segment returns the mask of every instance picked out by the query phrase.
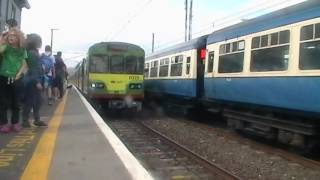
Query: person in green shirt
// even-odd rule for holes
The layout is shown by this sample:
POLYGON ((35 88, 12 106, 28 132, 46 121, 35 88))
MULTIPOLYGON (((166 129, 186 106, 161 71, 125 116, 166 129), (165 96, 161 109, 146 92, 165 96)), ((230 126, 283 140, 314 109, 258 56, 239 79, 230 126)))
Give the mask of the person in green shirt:
POLYGON ((19 94, 22 87, 22 81, 21 77, 26 70, 27 66, 26 62, 27 54, 22 42, 24 42, 23 36, 20 35, 23 33, 16 29, 14 29, 9 31, 7 37, 6 44, 0 46, 0 52, 3 57, 2 63, 0 67, 0 132, 4 133, 8 133, 12 130, 18 132, 22 129, 19 123, 19 94), (11 125, 9 125, 7 117, 7 110, 11 108, 12 114, 11 121, 11 125))

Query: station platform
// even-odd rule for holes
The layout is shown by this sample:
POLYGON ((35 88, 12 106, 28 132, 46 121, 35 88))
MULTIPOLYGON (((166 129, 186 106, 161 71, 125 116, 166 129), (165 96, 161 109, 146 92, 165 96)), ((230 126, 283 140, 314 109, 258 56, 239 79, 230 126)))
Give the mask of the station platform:
POLYGON ((41 110, 42 114, 41 119, 48 122, 48 127, 36 127, 26 128, 18 133, 0 134, 0 180, 40 180, 44 179, 55 180, 89 180, 102 180, 113 179, 117 180, 138 179, 154 179, 140 163, 128 150, 81 94, 74 88, 70 88, 62 101, 56 102, 52 107, 44 104, 41 110))

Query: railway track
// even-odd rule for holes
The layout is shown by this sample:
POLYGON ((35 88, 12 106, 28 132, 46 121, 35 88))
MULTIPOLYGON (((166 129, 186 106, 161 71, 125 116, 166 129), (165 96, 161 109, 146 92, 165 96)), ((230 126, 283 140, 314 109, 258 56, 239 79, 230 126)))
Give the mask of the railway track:
POLYGON ((212 163, 206 160, 162 134, 138 121, 134 120, 117 120, 114 119, 106 121, 118 136, 125 144, 132 153, 141 160, 144 165, 156 178, 163 179, 208 179, 235 180, 240 178, 212 163))
POLYGON ((243 145, 249 146, 254 149, 258 151, 262 151, 269 154, 273 156, 278 156, 291 162, 299 164, 307 168, 309 168, 320 171, 320 160, 315 160, 301 156, 301 155, 291 152, 290 151, 278 148, 271 145, 261 143, 241 136, 239 134, 230 132, 226 132, 226 130, 219 128, 215 128, 207 125, 189 120, 181 119, 183 118, 178 118, 177 120, 190 124, 191 127, 203 129, 205 131, 209 131, 213 132, 218 135, 218 136, 223 137, 231 141, 235 141, 243 145))

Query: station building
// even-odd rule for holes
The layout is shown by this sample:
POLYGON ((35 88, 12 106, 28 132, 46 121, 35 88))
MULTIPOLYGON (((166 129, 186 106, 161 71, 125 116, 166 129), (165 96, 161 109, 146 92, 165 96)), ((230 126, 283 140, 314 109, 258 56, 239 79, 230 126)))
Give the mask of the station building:
POLYGON ((0 31, 3 31, 5 27, 5 23, 7 19, 11 19, 12 18, 16 19, 20 27, 21 23, 21 13, 23 8, 25 8, 29 9, 30 7, 28 0, 0 0, 0 31))

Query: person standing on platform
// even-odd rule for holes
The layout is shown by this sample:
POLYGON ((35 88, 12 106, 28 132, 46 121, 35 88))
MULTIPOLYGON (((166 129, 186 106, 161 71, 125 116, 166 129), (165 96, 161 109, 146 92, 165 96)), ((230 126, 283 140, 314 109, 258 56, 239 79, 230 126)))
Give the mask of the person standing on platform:
POLYGON ((37 34, 27 34, 26 46, 28 58, 26 60, 28 66, 28 70, 25 77, 24 81, 25 83, 24 92, 23 119, 22 126, 26 128, 30 127, 29 119, 30 115, 31 109, 33 109, 34 123, 32 123, 36 126, 47 126, 47 124, 40 120, 40 115, 39 111, 41 106, 41 98, 42 84, 41 84, 43 76, 43 70, 41 65, 39 51, 37 50, 41 47, 42 43, 41 37, 37 34))
POLYGON ((22 76, 25 71, 27 67, 26 60, 27 56, 27 52, 23 46, 24 44, 23 33, 17 29, 13 29, 9 31, 5 37, 5 44, 0 45, 0 53, 2 54, 3 58, 0 68, 0 128, 0 132, 4 133, 8 133, 12 130, 18 132, 21 130, 21 126, 19 123, 19 91, 21 87, 22 81, 22 76), (8 123, 7 114, 7 109, 11 109, 11 125, 8 123))
POLYGON ((44 88, 47 93, 48 103, 50 105, 52 105, 52 100, 53 102, 52 95, 52 88, 53 80, 55 77, 55 67, 54 69, 55 60, 52 54, 51 46, 47 45, 46 47, 45 45, 45 52, 41 55, 40 59, 44 73, 43 79, 44 88))
POLYGON ((62 58, 62 52, 58 51, 56 56, 55 54, 55 72, 56 76, 54 82, 54 92, 55 96, 59 98, 59 99, 63 98, 64 94, 64 82, 66 75, 66 70, 67 72, 66 66, 62 58))

